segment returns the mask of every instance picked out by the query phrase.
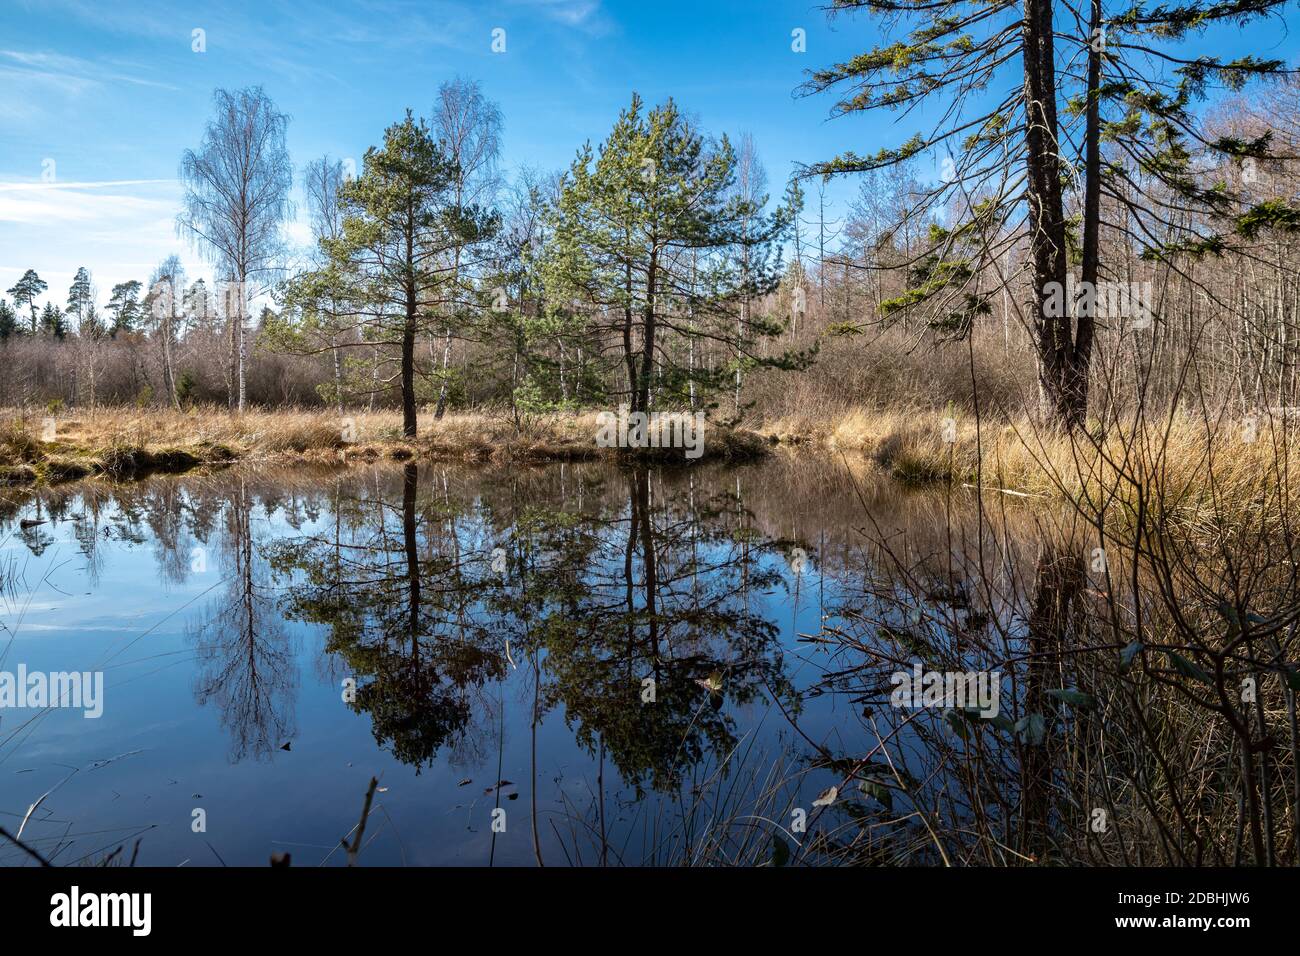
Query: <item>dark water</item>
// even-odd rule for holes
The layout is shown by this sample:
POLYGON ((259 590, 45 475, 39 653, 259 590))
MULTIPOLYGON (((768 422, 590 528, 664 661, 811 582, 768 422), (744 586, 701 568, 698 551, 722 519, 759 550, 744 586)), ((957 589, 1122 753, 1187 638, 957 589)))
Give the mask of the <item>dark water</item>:
MULTIPOLYGON (((838 760, 870 754, 879 737, 854 666, 826 636, 851 630, 872 575, 865 539, 903 521, 938 526, 945 504, 929 499, 869 501, 841 465, 778 462, 746 467, 639 471, 596 465, 474 470, 410 464, 338 471, 240 469, 121 485, 89 483, 9 499, 0 512, 0 670, 103 672, 103 715, 91 720, 72 708, 0 710, 0 824, 49 856, 57 863, 96 862, 121 845, 149 865, 264 865, 273 852, 290 852, 295 865, 341 865, 372 774, 380 783, 359 856, 360 864, 655 864, 762 862, 783 832, 796 852, 806 837, 788 831, 796 807, 842 834, 898 809, 879 788, 861 786, 820 815, 812 802, 845 777, 838 760)), ((0 844, 0 864, 26 865, 16 848, 0 844)))

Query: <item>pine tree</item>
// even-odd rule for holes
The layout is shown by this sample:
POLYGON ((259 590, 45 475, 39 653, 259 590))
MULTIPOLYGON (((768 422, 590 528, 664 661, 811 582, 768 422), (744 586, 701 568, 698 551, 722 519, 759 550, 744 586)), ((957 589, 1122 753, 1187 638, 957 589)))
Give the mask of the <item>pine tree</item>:
POLYGON ((47 303, 41 313, 41 328, 44 333, 59 341, 65 340, 67 329, 64 314, 59 308, 52 303, 47 303))
POLYGON ((569 169, 558 200, 544 270, 548 299, 582 314, 598 342, 617 341, 627 388, 613 390, 637 412, 650 410, 653 391, 665 400, 659 404, 684 403, 695 388, 707 393, 720 391, 743 365, 789 365, 792 357, 760 358, 754 347, 756 341, 780 331, 765 321, 737 322, 737 309, 773 288, 776 280, 768 255, 784 226, 784 215, 763 215, 761 202, 735 193, 737 157, 726 137, 711 145, 670 100, 646 113, 636 94, 597 153, 585 145, 569 169), (710 366, 690 360, 691 350, 708 344, 728 354, 728 361, 710 366), (748 274, 738 264, 743 257, 748 274))
POLYGON ((301 322, 328 318, 335 329, 343 318, 366 328, 367 335, 348 345, 397 346, 399 358, 398 380, 402 399, 404 435, 415 438, 417 427, 417 375, 415 343, 418 336, 431 333, 435 316, 457 298, 454 280, 458 249, 489 239, 496 227, 496 216, 474 207, 458 206, 453 195, 457 171, 422 119, 417 120, 408 109, 405 120, 386 129, 383 147, 367 150, 362 176, 341 186, 338 195, 343 216, 341 237, 321 242, 328 258, 326 265, 295 278, 285 289, 285 302, 301 322))
POLYGON ((31 319, 30 330, 33 335, 37 333, 38 323, 38 316, 35 301, 38 296, 47 290, 48 286, 33 269, 28 269, 13 287, 7 290, 8 295, 13 296, 15 306, 19 309, 26 307, 30 309, 31 319))
POLYGON ((6 342, 14 335, 18 333, 16 313, 6 300, 0 298, 0 342, 6 342))
POLYGON ((473 331, 476 340, 485 346, 471 370, 476 377, 496 376, 508 381, 512 415, 518 424, 522 413, 576 408, 602 391, 591 366, 583 358, 598 351, 581 315, 564 303, 548 301, 544 284, 545 252, 552 232, 559 177, 542 178, 525 169, 511 195, 507 198, 494 253, 482 281, 483 308, 479 309, 473 331))
POLYGON ((113 313, 114 318, 109 330, 110 336, 115 336, 120 332, 133 332, 140 317, 141 308, 138 298, 142 286, 138 280, 131 280, 117 284, 112 288, 110 298, 106 308, 113 313))
POLYGON ((85 340, 96 341, 102 338, 105 332, 104 324, 95 305, 92 301, 88 306, 82 319, 78 334, 81 339, 85 340))
POLYGON ((216 316, 216 309, 204 278, 198 278, 183 295, 182 311, 186 323, 192 328, 209 329, 216 316))
MULTIPOLYGON (((1286 207, 1252 204, 1217 181, 1198 174, 1195 163, 1206 156, 1261 160, 1269 157, 1269 135, 1247 142, 1206 137, 1192 108, 1215 82, 1235 89, 1250 78, 1280 75, 1283 62, 1249 57, 1229 61, 1213 56, 1183 59, 1174 52, 1177 39, 1217 24, 1248 22, 1280 9, 1283 0, 1228 0, 1214 3, 1138 4, 1107 16, 1100 0, 1092 0, 1086 13, 1050 0, 987 3, 982 0, 947 0, 917 5, 897 0, 834 0, 835 11, 863 10, 915 23, 906 40, 884 45, 812 74, 804 92, 839 91, 836 115, 879 109, 913 111, 929 100, 941 101, 939 125, 898 147, 863 156, 850 152, 810 167, 809 174, 830 175, 864 172, 897 165, 929 149, 944 157, 942 181, 924 195, 913 214, 946 207, 957 212, 950 226, 932 231, 928 254, 918 260, 908 293, 888 306, 896 310, 925 308, 939 328, 961 332, 989 309, 989 300, 1009 282, 1000 265, 1004 251, 1026 243, 1032 294, 1027 311, 1036 346, 1043 411, 1055 423, 1074 428, 1085 419, 1096 316, 1091 298, 1106 270, 1100 259, 1099 233, 1102 226, 1126 227, 1103 221, 1102 193, 1137 223, 1130 237, 1148 258, 1217 254, 1261 228, 1299 228, 1300 217, 1286 207), (1051 309, 1055 290, 1067 288, 1071 257, 1081 265, 1080 299, 1063 309, 1051 309), (1082 61, 1082 72, 1062 65, 1082 61)), ((1213 289, 1201 288, 1213 301, 1223 302, 1213 289)))
POLYGON ((76 319, 79 330, 80 329, 92 300, 91 276, 88 270, 83 266, 78 268, 70 287, 67 302, 67 313, 76 319))

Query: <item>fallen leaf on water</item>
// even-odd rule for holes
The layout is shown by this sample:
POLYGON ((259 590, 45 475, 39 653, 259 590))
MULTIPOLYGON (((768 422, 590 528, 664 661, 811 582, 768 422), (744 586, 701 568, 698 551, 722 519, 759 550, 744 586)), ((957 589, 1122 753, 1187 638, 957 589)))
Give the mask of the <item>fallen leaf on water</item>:
POLYGON ((695 682, 712 694, 717 694, 722 690, 723 684, 723 678, 720 672, 714 670, 707 679, 696 678, 695 682))

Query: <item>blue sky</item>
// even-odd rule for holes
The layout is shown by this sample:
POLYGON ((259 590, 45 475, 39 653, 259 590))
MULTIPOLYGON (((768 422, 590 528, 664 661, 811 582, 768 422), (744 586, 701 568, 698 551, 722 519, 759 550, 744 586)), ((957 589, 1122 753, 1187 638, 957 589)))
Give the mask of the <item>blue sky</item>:
MULTIPOLYGON (((793 162, 831 155, 877 121, 842 120, 826 125, 827 103, 792 96, 805 70, 862 47, 870 27, 866 19, 833 22, 806 2, 645 3, 592 0, 507 0, 503 2, 334 2, 193 4, 80 0, 32 3, 4 1, 0 10, 0 296, 27 267, 35 267, 61 302, 78 265, 90 267, 103 302, 114 283, 147 275, 167 253, 180 253, 195 276, 208 270, 173 228, 181 190, 175 178, 182 149, 198 145, 215 87, 260 84, 290 117, 289 146, 296 168, 325 152, 356 161, 408 107, 428 115, 439 83, 456 75, 474 77, 503 109, 503 167, 563 168, 586 139, 599 143, 634 89, 652 103, 672 95, 711 132, 752 133, 777 198, 793 162), (806 29, 808 53, 792 52, 791 30, 806 29), (506 53, 492 53, 492 30, 505 29, 506 53), (205 30, 207 52, 192 52, 192 30, 205 30), (48 168, 55 182, 41 183, 48 168)), ((306 239, 305 217, 289 234, 306 239)))
MULTIPOLYGON (((870 16, 831 19, 809 0, 717 0, 628 2, 624 0, 305 0, 189 4, 154 0, 0 0, 0 296, 27 267, 37 268, 59 305, 78 265, 91 268, 102 304, 113 284, 132 277, 145 281, 153 267, 172 251, 181 254, 194 277, 208 270, 173 228, 181 192, 176 176, 181 150, 199 144, 214 88, 261 84, 290 117, 289 146, 296 168, 324 153, 359 160, 408 106, 427 115, 439 83, 458 74, 477 79, 504 114, 503 164, 507 173, 523 164, 546 170, 564 168, 585 139, 599 143, 634 89, 652 104, 672 95, 712 133, 752 133, 769 176, 769 191, 777 198, 794 163, 825 158, 849 148, 863 154, 904 141, 915 128, 915 116, 896 127, 890 115, 828 119, 829 97, 794 97, 805 72, 867 48, 880 37, 870 16), (792 51, 791 30, 806 30, 806 53, 792 51), (492 53, 492 30, 505 29, 506 53, 492 53), (194 29, 204 30, 207 52, 192 52, 194 29)), ((1242 36, 1247 52, 1293 57, 1294 40, 1275 24, 1242 36)), ((829 187, 838 212, 858 186, 847 180, 829 187)), ((292 239, 307 240, 305 219, 288 227, 292 239)))

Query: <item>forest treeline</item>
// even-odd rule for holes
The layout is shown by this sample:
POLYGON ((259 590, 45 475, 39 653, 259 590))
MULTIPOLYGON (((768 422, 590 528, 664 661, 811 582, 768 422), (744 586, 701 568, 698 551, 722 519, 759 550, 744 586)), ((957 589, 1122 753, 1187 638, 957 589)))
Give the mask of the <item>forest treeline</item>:
MULTIPOLYGON (((1185 34, 1276 15, 1280 2, 1188 4, 1105 13, 1101 4, 945 2, 908 13, 915 28, 901 40, 811 72, 801 94, 825 98, 833 115, 940 102, 943 119, 897 148, 810 160, 784 184, 770 184, 753 138, 711 133, 672 100, 651 107, 634 95, 598 145, 584 144, 567 170, 501 172, 502 113, 473 79, 443 83, 426 115, 396 117, 358 166, 326 155, 296 168, 285 145, 289 119, 260 87, 217 91, 203 140, 180 157, 184 199, 176 231, 212 264, 215 283, 186 277, 179 254, 167 254, 149 275, 101 290, 82 266, 64 295, 30 267, 0 301, 1 405, 51 409, 118 404, 401 408, 407 435, 415 434, 417 411, 496 406, 514 413, 615 407, 708 410, 722 420, 821 414, 886 403, 1039 414, 1064 425, 1208 396, 1233 412, 1299 406, 1296 244, 1300 84, 1282 61, 1178 56, 1185 34), (859 178, 857 197, 846 211, 830 207, 825 184, 841 174, 859 178), (315 240, 309 251, 287 246, 284 225, 304 213, 315 240)), ((838 12, 893 12, 892 3, 840 0, 838 12)))

